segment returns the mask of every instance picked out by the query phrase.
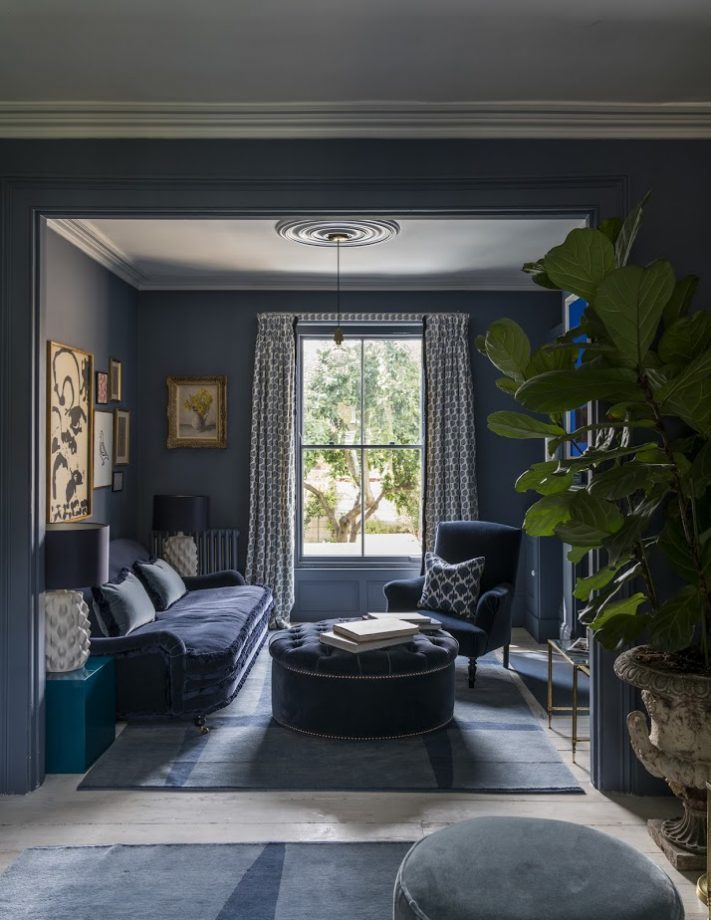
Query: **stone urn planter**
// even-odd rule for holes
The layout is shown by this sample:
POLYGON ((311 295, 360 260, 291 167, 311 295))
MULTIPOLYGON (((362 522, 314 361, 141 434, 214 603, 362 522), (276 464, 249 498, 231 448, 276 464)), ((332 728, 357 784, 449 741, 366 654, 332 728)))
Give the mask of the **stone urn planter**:
POLYGON ((632 746, 637 757, 651 774, 664 779, 683 805, 683 815, 677 819, 649 822, 650 833, 672 864, 682 872, 705 868, 707 839, 706 822, 706 783, 711 781, 711 676, 672 670, 664 665, 660 656, 644 645, 622 653, 614 664, 616 676, 642 690, 643 701, 652 726, 642 712, 636 711, 628 714, 627 723, 632 746))

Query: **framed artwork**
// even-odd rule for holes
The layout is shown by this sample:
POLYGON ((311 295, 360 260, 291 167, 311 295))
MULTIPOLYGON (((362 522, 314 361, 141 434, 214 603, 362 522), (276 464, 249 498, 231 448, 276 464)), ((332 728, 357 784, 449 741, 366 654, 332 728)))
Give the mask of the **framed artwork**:
POLYGON ((130 460, 130 410, 118 409, 114 409, 114 463, 118 465, 128 464, 130 460))
POLYGON ((78 521, 90 516, 92 511, 93 411, 93 355, 78 348, 48 340, 47 360, 47 523, 56 523, 78 521))
POLYGON ((124 470, 116 470, 113 472, 112 485, 112 492, 119 492, 123 490, 124 486, 124 470))
POLYGON ((222 375, 209 377, 167 377, 168 401, 168 429, 167 448, 187 447, 200 448, 223 448, 227 447, 226 415, 227 376, 222 375))
POLYGON ((122 401, 122 362, 113 358, 109 358, 109 399, 112 401, 122 401))
POLYGON ((95 377, 95 404, 104 404, 108 403, 108 386, 109 376, 107 372, 103 371, 97 371, 95 377))
POLYGON ((103 488, 111 486, 112 480, 113 435, 113 413, 109 411, 94 411, 94 446, 93 469, 93 488, 103 488))

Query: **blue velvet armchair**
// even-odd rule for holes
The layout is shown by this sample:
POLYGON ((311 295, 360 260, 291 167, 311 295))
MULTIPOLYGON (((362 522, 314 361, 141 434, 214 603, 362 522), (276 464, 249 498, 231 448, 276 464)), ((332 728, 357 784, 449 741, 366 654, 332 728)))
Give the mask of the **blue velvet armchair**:
POLYGON ((441 623, 444 629, 458 640, 461 654, 469 657, 469 686, 474 687, 477 658, 496 649, 504 647, 504 666, 508 668, 511 631, 511 610, 521 539, 521 530, 502 524, 480 521, 441 522, 437 530, 434 552, 449 563, 457 563, 479 556, 485 556, 485 562, 476 614, 473 620, 463 619, 444 612, 419 607, 425 577, 390 582, 384 586, 388 612, 401 612, 419 609, 441 623))

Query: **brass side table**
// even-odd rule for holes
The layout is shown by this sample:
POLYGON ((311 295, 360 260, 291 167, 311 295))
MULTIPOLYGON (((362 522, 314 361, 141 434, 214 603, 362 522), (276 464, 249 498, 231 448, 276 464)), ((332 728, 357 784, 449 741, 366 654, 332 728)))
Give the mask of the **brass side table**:
POLYGON ((575 762, 577 743, 590 741, 589 737, 578 737, 578 716, 580 712, 590 713, 589 707, 578 705, 578 674, 581 673, 590 678, 589 652, 570 648, 572 641, 548 639, 548 660, 547 705, 548 727, 551 728, 552 714, 557 713, 571 713, 572 729, 571 741, 573 762, 575 762), (553 654, 555 650, 572 668, 572 706, 560 706, 554 705, 553 694, 553 654))

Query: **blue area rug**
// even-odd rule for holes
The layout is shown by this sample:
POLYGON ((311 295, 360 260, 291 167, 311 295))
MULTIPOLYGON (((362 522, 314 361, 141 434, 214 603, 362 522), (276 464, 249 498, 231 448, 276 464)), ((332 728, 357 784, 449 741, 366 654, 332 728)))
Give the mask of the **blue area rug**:
MULTIPOLYGON (((547 704, 547 651, 510 654, 510 666, 519 674, 524 683, 545 711, 547 704)), ((553 690, 554 706, 572 706, 572 666, 554 654, 553 663, 553 690)), ((586 676, 578 673, 578 703, 580 707, 589 707, 590 683, 586 676)))
POLYGON ((392 740, 353 742, 325 739, 297 733, 276 724, 271 717, 271 659, 264 648, 234 703, 209 718, 210 733, 201 735, 191 723, 130 723, 84 778, 79 789, 247 790, 432 791, 579 793, 581 788, 550 742, 543 722, 534 715, 519 690, 519 678, 491 658, 479 665, 476 688, 468 689, 466 659, 458 659, 455 717, 447 728, 426 735, 392 740))
POLYGON ((0 917, 16 920, 220 920, 332 920, 338 916, 354 920, 385 920, 392 916, 392 894, 397 871, 410 843, 272 843, 256 844, 65 847, 28 849, 0 878, 0 917))

